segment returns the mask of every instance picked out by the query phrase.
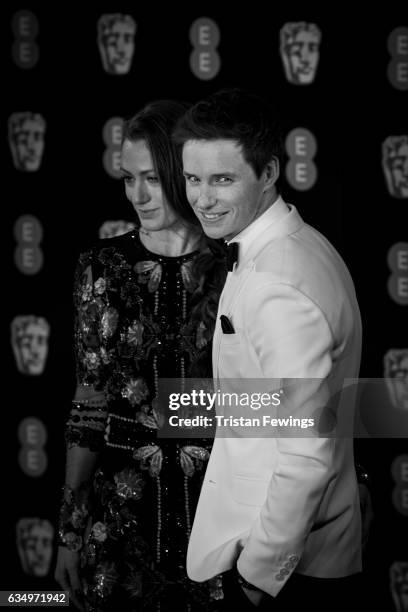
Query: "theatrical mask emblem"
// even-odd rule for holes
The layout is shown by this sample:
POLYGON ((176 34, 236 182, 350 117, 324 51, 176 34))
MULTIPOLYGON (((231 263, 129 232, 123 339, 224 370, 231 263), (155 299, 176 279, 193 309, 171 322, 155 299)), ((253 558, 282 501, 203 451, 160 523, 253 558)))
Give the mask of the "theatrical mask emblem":
POLYGON ((319 48, 321 37, 321 32, 316 24, 304 22, 288 22, 280 29, 280 52, 287 80, 291 83, 298 85, 304 85, 312 83, 315 77, 319 60, 319 48))
POLYGON ((43 117, 39 113, 25 112, 14 113, 9 117, 8 124, 8 138, 14 164, 17 169, 26 172, 33 172, 38 170, 41 164, 44 150, 44 136, 46 128, 46 123, 43 117))
POLYGON ((11 341, 16 361, 16 364, 19 372, 29 375, 40 375, 44 370, 48 353, 48 342, 50 327, 48 323, 44 318, 33 315, 19 315, 12 320, 11 327, 11 341))
POLYGON ((102 15, 98 21, 98 45, 104 70, 109 74, 122 75, 129 72, 132 62, 135 44, 134 39, 137 27, 136 23, 131 15, 116 13, 102 15))
POLYGON ((395 561, 391 566, 389 571, 390 577, 390 588, 395 607, 395 612, 408 612, 408 562, 395 561))
POLYGON ((24 573, 32 576, 43 577, 48 574, 50 567, 53 549, 54 528, 49 521, 38 518, 23 518, 18 521, 16 528, 16 539, 18 552, 24 573))
POLYGON ((135 223, 123 220, 109 220, 105 221, 99 229, 99 238, 103 239, 110 238, 122 235, 132 230, 136 227, 135 223))
POLYGON ((408 135, 402 135, 400 136, 390 136, 382 143, 382 165, 389 194, 395 198, 404 199, 408 198, 408 135))
POLYGON ((394 408, 399 409, 408 410, 408 349, 391 349, 386 354, 384 358, 384 375, 390 400, 394 408))

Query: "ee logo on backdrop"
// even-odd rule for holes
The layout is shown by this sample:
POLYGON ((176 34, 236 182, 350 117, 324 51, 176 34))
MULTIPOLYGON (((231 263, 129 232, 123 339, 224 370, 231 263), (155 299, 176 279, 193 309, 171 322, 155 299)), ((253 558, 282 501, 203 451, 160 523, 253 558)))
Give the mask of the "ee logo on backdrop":
POLYGON ((43 235, 43 231, 41 223, 36 217, 29 215, 25 215, 18 218, 14 227, 14 233, 17 244, 15 251, 15 262, 16 266, 21 273, 28 275, 32 275, 36 274, 41 270, 43 263, 43 254, 40 245, 43 235))
POLYGON ((214 78, 218 73, 220 69, 220 58, 216 49, 219 44, 220 38, 220 33, 217 25, 213 20, 203 17, 196 20, 192 25, 190 29, 190 40, 193 47, 194 48, 190 56, 190 67, 194 75, 201 80, 209 80, 214 78))
POLYGON ((390 297, 398 304, 403 305, 408 305, 408 243, 404 243, 400 242, 393 245, 389 250, 387 257, 388 266, 392 273, 391 274, 388 280, 387 286, 390 297))
POLYGON ((15 63, 19 68, 26 69, 32 69, 36 64, 39 57, 39 50, 35 40, 38 34, 38 21, 36 17, 31 11, 25 10, 21 10, 14 14, 12 20, 12 28, 15 39, 12 48, 12 56, 15 63))
POLYGON ((387 43, 388 50, 391 57, 387 70, 387 75, 390 82, 393 87, 399 90, 408 90, 408 28, 402 27, 398 27, 391 32, 388 38, 387 43))
POLYGON ((106 122, 103 128, 103 139, 106 146, 103 157, 103 165, 107 173, 113 178, 119 179, 121 176, 120 172, 122 133, 123 127, 123 119, 119 117, 113 117, 106 122))
POLYGON ((316 166, 313 160, 317 150, 316 140, 313 134, 309 131, 303 128, 296 128, 287 135, 285 143, 286 152, 290 158, 286 166, 286 177, 290 186, 299 191, 304 191, 309 189, 315 184, 317 177, 317 171, 316 166))
POLYGON ((398 512, 408 517, 408 455, 399 455, 394 460, 392 464, 391 471, 395 485, 392 496, 394 506, 398 512))
POLYGON ((19 454, 19 463, 22 470, 26 475, 33 477, 39 477, 44 473, 47 467, 47 456, 44 450, 44 447, 47 439, 47 435, 45 427, 41 421, 34 417, 26 417, 20 424, 18 430, 18 436, 21 446, 19 454))

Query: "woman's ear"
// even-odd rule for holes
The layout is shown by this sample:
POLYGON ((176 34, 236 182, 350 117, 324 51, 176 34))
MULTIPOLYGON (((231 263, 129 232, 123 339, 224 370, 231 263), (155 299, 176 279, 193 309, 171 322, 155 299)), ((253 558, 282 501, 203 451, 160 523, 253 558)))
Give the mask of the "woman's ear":
POLYGON ((276 157, 272 157, 270 161, 266 166, 264 171, 265 181, 265 190, 269 189, 274 186, 280 175, 280 170, 279 161, 276 157))

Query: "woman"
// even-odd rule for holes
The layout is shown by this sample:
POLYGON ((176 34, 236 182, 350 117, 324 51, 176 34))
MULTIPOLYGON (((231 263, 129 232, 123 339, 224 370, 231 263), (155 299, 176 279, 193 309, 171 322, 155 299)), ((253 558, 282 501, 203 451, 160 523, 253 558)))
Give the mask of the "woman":
POLYGON ((158 439, 159 416, 157 397, 160 377, 183 379, 187 376, 211 376, 210 347, 218 299, 225 275, 221 248, 214 242, 212 250, 187 202, 179 154, 169 138, 173 128, 187 106, 171 100, 150 103, 124 125, 121 168, 126 194, 137 214, 140 228, 125 235, 103 241, 80 256, 74 291, 76 311, 75 342, 78 386, 66 429, 67 451, 66 477, 60 522, 60 544, 55 577, 79 609, 93 611, 110 610, 114 604, 122 610, 215 610, 222 595, 221 579, 217 577, 205 584, 192 583, 186 576, 185 563, 187 543, 210 446, 209 440, 158 439))

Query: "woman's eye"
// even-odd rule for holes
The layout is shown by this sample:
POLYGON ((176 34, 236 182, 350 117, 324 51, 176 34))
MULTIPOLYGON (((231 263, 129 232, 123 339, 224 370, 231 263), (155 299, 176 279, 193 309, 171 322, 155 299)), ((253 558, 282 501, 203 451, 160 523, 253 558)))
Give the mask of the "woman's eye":
POLYGON ((133 177, 126 175, 125 175, 121 177, 125 184, 129 184, 134 180, 133 177))
POLYGON ((149 182, 151 184, 158 184, 159 180, 158 181, 158 177, 154 176, 148 176, 147 178, 147 182, 149 182))
POLYGON ((223 184, 232 182, 232 179, 228 177, 219 177, 218 181, 219 183, 223 183, 223 184))
POLYGON ((188 178, 187 176, 187 181, 191 184, 196 184, 200 181, 199 180, 197 177, 193 176, 189 176, 188 178))

